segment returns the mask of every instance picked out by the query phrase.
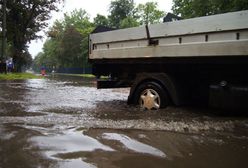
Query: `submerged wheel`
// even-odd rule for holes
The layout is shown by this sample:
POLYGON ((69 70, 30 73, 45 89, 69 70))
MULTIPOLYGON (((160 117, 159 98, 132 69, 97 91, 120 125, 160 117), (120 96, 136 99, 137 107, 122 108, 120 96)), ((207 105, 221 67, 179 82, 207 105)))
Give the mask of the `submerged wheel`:
POLYGON ((156 110, 168 106, 169 98, 168 100, 168 95, 165 89, 159 84, 155 82, 147 82, 142 84, 137 88, 135 96, 136 101, 140 106, 141 108, 151 110, 156 110))

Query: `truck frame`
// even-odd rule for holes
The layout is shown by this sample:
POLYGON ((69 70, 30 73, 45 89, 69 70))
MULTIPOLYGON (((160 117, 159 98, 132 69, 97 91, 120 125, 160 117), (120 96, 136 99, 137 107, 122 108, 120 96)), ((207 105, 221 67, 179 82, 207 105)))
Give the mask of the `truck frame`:
POLYGON ((165 107, 172 104, 177 106, 189 104, 206 105, 210 105, 214 107, 233 109, 246 109, 248 102, 248 11, 242 11, 175 21, 124 29, 89 34, 89 60, 93 66, 93 74, 98 77, 97 88, 112 88, 131 87, 128 99, 128 104, 139 104, 142 108, 149 109, 157 109, 165 107), (99 76, 109 76, 108 80, 101 80, 99 76))

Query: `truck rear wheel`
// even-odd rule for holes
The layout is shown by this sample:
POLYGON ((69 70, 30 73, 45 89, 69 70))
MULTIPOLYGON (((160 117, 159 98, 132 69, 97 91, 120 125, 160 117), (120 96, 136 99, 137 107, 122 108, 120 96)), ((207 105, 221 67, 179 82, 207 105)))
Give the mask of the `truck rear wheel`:
POLYGON ((169 98, 168 100, 168 95, 165 89, 159 84, 155 82, 145 82, 138 87, 135 94, 135 98, 136 102, 140 105, 141 108, 151 110, 156 110, 168 106, 169 98))

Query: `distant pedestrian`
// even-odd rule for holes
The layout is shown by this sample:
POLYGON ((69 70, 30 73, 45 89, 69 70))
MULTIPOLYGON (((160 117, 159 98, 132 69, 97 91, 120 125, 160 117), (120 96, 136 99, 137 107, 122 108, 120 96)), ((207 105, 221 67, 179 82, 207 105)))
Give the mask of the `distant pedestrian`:
POLYGON ((13 59, 12 58, 8 58, 10 59, 6 60, 6 68, 7 72, 11 73, 12 71, 13 73, 14 67, 13 59))
POLYGON ((46 70, 44 66, 42 66, 41 69, 41 75, 44 76, 45 76, 46 72, 46 70))
POLYGON ((13 61, 9 60, 7 64, 7 71, 10 72, 8 73, 13 72, 14 66, 13 61))

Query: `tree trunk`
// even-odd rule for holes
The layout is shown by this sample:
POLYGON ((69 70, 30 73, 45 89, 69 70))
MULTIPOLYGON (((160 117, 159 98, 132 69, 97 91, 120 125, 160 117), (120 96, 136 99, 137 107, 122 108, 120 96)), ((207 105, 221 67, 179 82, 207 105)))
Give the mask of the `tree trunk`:
MULTIPOLYGON (((13 58, 14 68, 14 72, 21 72, 22 70, 23 63, 23 59, 22 57, 24 48, 25 48, 21 41, 21 40, 14 39, 16 40, 13 42, 12 55, 11 57, 13 58)), ((17 38, 16 36, 15 38, 17 38)))

